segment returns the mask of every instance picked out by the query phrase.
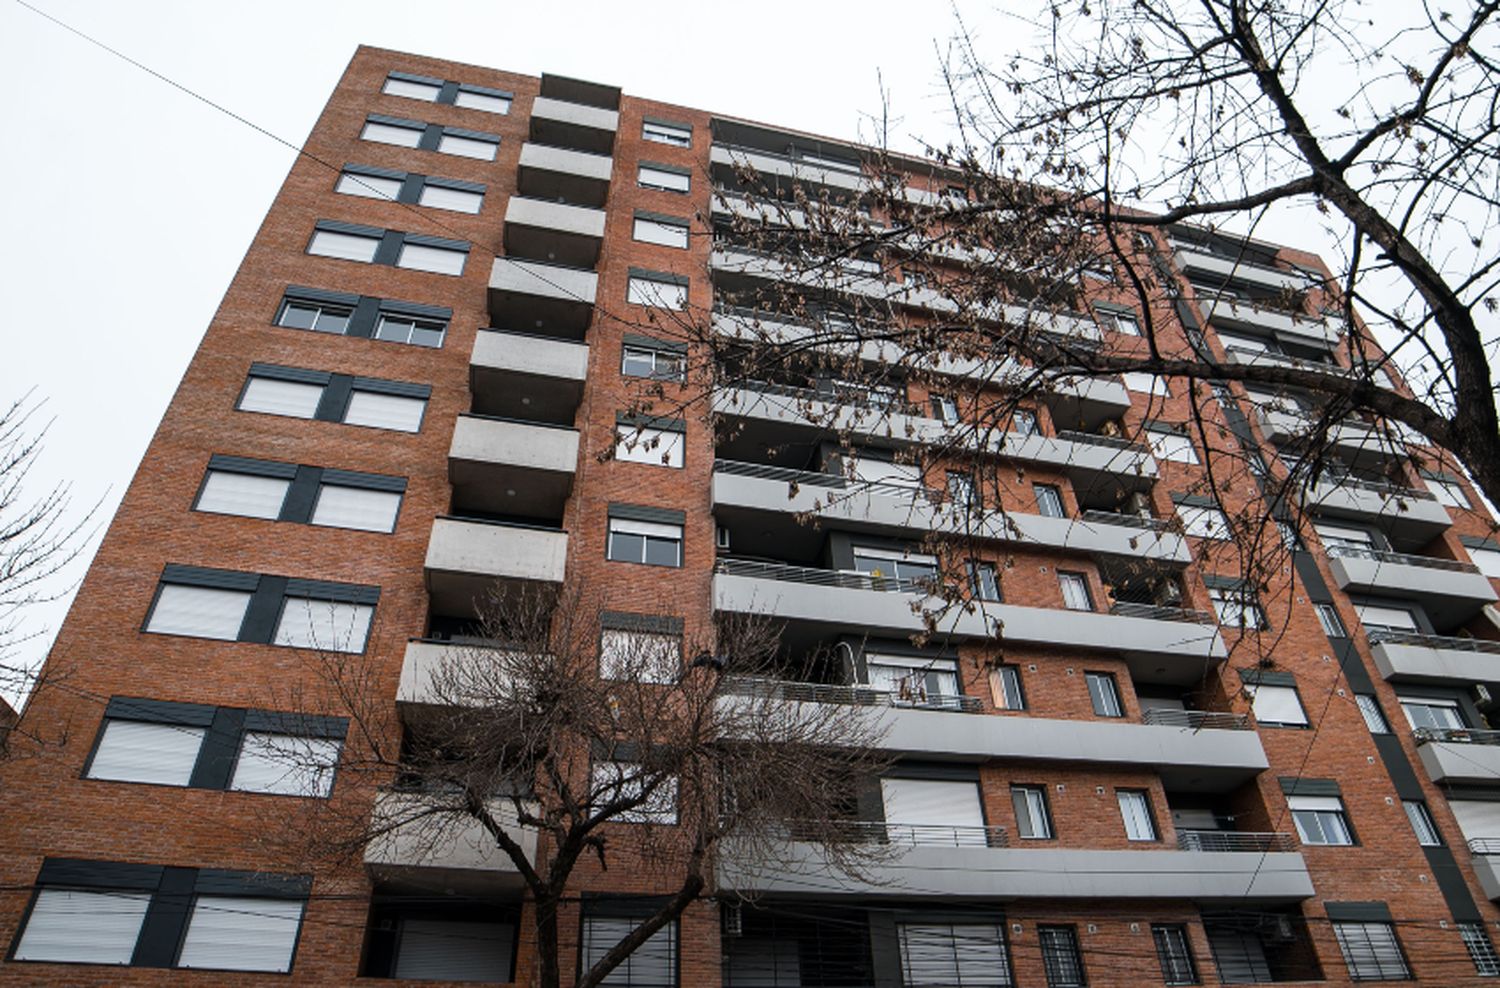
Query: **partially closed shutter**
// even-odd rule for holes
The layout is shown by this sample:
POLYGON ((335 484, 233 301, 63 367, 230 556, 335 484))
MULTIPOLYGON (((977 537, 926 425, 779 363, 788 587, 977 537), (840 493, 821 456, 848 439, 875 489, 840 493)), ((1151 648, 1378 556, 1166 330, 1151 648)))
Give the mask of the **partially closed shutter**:
POLYGON ((406 919, 401 924, 394 974, 395 978, 498 983, 511 981, 512 947, 515 937, 514 927, 504 924, 406 919))
POLYGON ((167 584, 162 587, 147 627, 148 632, 230 640, 237 639, 251 596, 250 592, 167 584))
POLYGON ((131 960, 150 899, 148 893, 96 892, 46 888, 39 892, 14 955, 14 960, 128 965, 131 960))
POLYGON ((311 521, 315 525, 381 532, 392 532, 401 498, 399 493, 325 484, 321 486, 311 521))
POLYGON ((177 966, 229 970, 287 972, 290 968, 304 906, 303 901, 246 897, 200 896, 194 903, 177 966))
POLYGON ((1262 685, 1247 686, 1252 695, 1252 707, 1258 721, 1274 724, 1306 725, 1308 722, 1295 688, 1289 687, 1262 685))
POLYGON ((411 432, 419 430, 426 403, 423 399, 356 390, 351 393, 344 421, 349 424, 411 432))
POLYGON ((904 779, 883 779, 881 783, 887 829, 892 838, 918 841, 982 845, 987 841, 982 830, 962 831, 926 831, 927 827, 948 828, 981 828, 984 824, 977 783, 904 779))
POLYGON ((296 597, 287 597, 274 640, 278 645, 357 653, 363 651, 373 610, 372 606, 296 597))
POLYGON ((196 510, 274 520, 278 517, 290 482, 285 479, 214 470, 209 473, 199 497, 196 510))
POLYGON ((329 793, 342 742, 333 739, 304 737, 256 732, 245 732, 230 784, 230 789, 291 795, 324 797, 329 793))
POLYGON ((1496 846, 1500 848, 1500 802, 1489 802, 1450 800, 1449 805, 1466 840, 1487 839, 1497 842, 1496 846))
POLYGON ((285 381, 267 378, 253 377, 249 381, 239 404, 241 410, 311 419, 314 415, 325 389, 320 385, 285 381))
POLYGON ((146 723, 120 720, 108 720, 102 737, 90 763, 88 777, 97 779, 183 786, 188 784, 205 732, 205 728, 171 724, 146 723))

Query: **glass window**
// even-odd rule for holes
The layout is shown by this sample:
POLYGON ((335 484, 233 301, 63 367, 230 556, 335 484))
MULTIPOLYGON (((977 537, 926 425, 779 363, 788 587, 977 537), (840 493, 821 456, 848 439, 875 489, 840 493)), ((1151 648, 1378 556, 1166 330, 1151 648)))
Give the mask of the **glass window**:
POLYGON ((1003 602, 1003 597, 1000 584, 995 565, 990 563, 970 562, 970 579, 972 591, 976 599, 989 602, 1003 602))
POLYGON ((511 99, 497 94, 479 92, 461 87, 455 97, 454 105, 465 108, 475 109, 498 114, 508 114, 511 107, 511 99))
POLYGON ((382 176, 344 172, 340 175, 335 191, 344 194, 395 201, 403 184, 401 179, 382 176))
POLYGON ((1063 518, 1067 517, 1059 487, 1048 484, 1033 484, 1039 514, 1049 517, 1058 518, 1063 518))
POLYGON ((300 300, 286 300, 278 314, 277 324, 284 327, 302 329, 341 335, 347 332, 352 311, 350 307, 300 300))
POLYGON ((1166 432, 1154 430, 1146 430, 1146 437, 1154 456, 1160 459, 1196 465, 1199 461, 1192 443, 1188 437, 1174 432, 1166 432))
POLYGON ((1117 718, 1123 716, 1123 709, 1116 680, 1112 674, 1091 672, 1085 672, 1085 678, 1095 716, 1117 718))
POLYGON ((617 439, 614 456, 617 461, 681 468, 684 462, 685 434, 677 431, 635 426, 622 423, 616 426, 617 439))
POLYGON ((1399 702, 1412 729, 1447 730, 1460 730, 1466 727, 1457 701, 1432 698, 1410 698, 1402 697, 1399 702))
POLYGON ((1086 578, 1083 574, 1064 572, 1057 573, 1064 604, 1067 609, 1082 611, 1090 611, 1094 609, 1086 578))
POLYGON ((685 223, 670 222, 636 216, 634 220, 633 237, 637 241, 677 248, 687 248, 689 243, 689 226, 685 223))
POLYGON ((395 265, 401 268, 451 275, 462 275, 468 255, 466 250, 459 250, 412 243, 403 243, 395 265))
POLYGON ((1344 806, 1338 797, 1308 796, 1292 796, 1286 797, 1299 837, 1305 845, 1352 845, 1353 841, 1344 806))
POLYGON ((1355 700, 1368 729, 1374 734, 1383 734, 1390 733, 1390 728, 1376 698, 1367 694, 1355 694, 1355 700))
POLYGON ((360 137, 365 140, 416 149, 420 143, 425 129, 421 127, 408 127, 370 121, 365 123, 360 137))
POLYGON ((1500 549, 1475 546, 1466 546, 1470 559, 1480 570, 1485 575, 1493 579, 1500 579, 1500 549))
POLYGON ((1392 924, 1384 922, 1334 922, 1332 926, 1351 978, 1355 980, 1407 980, 1412 977, 1392 924))
POLYGON ((681 525, 643 522, 621 518, 610 518, 607 558, 611 560, 674 567, 682 566, 683 529, 681 525))
POLYGON ((393 531, 402 498, 397 492, 325 484, 320 486, 311 519, 313 525, 387 533, 393 531))
MULTIPOLYGON (((1103 328, 1125 335, 1140 336, 1140 322, 1134 313, 1108 309, 1097 309, 1096 314, 1097 320, 1103 328)), ((1114 280, 1110 277, 1104 280, 1114 280)))
POLYGON ((307 249, 308 254, 338 259, 344 259, 368 263, 372 262, 381 241, 379 237, 360 235, 324 230, 316 230, 307 249))
POLYGON ((288 596, 285 600, 273 641, 277 645, 339 652, 360 653, 364 649, 374 608, 370 605, 288 596))
POLYGON ((1227 517, 1218 507, 1180 503, 1176 507, 1176 512, 1183 525, 1184 533, 1190 536, 1220 540, 1228 540, 1232 535, 1227 517))
POLYGON ((932 657, 867 653, 865 657, 867 685, 888 692, 896 702, 924 703, 934 701, 939 697, 951 697, 960 695, 956 661, 932 657))
POLYGON ((1128 390, 1144 393, 1155 396, 1170 397, 1170 391, 1165 381, 1156 375, 1140 372, 1124 372, 1121 376, 1128 390))
POLYGON ((239 410, 310 419, 314 417, 324 391, 322 385, 258 377, 250 377, 238 405, 239 410))
POLYGON ((933 416, 941 422, 948 425, 953 425, 959 423, 959 417, 956 402, 952 397, 940 395, 933 395, 929 398, 933 416))
POLYGON ((1368 550, 1373 548, 1373 537, 1369 531, 1315 522, 1313 526, 1325 546, 1334 546, 1349 547, 1368 550))
POLYGON ((688 286, 684 283, 679 283, 637 276, 631 276, 628 282, 627 301, 632 304, 680 310, 687 308, 688 286))
POLYGON ((442 153, 480 160, 494 161, 499 143, 494 141, 462 136, 450 133, 443 133, 438 142, 436 150, 442 153))
POLYGON ((874 577, 893 577, 902 581, 914 581, 935 582, 937 575, 937 561, 935 556, 917 553, 908 553, 865 546, 853 546, 854 571, 868 574, 874 577))
POLYGON ((1419 631, 1417 621, 1409 608, 1381 606, 1370 604, 1356 604, 1356 611, 1362 625, 1369 631, 1373 630, 1415 633, 1419 631))
POLYGON ((624 345, 623 350, 621 372, 623 376, 647 377, 662 380, 683 380, 685 367, 684 354, 628 345, 624 345))
POLYGON ((161 587, 146 629, 150 633, 172 634, 232 641, 236 640, 252 595, 250 592, 164 583, 161 587))
POLYGON ((1403 800, 1403 806, 1420 846, 1441 846, 1442 842, 1440 836, 1426 804, 1419 800, 1403 800))
POLYGON ((614 801, 640 799, 648 786, 652 789, 637 806, 614 813, 611 818, 615 822, 671 825, 677 823, 677 782, 675 778, 658 778, 647 772, 638 763, 619 761, 599 761, 594 764, 592 772, 592 786, 595 805, 601 807, 614 801))
POLYGON ((1117 799, 1127 837, 1129 841, 1156 841, 1158 837, 1150 809, 1149 798, 1147 792, 1136 790, 1117 790, 1117 799))
POLYGON ((247 731, 244 735, 229 788, 233 790, 300 796, 325 797, 330 794, 341 745, 339 740, 247 731))
POLYGON ((388 77, 382 89, 382 93, 432 102, 436 102, 441 91, 441 85, 434 83, 421 82, 392 77, 388 77))
POLYGON ((1258 722, 1268 725, 1307 727, 1309 723, 1295 687, 1255 684, 1247 684, 1245 688, 1251 694, 1252 706, 1258 722))
POLYGON ((979 507, 979 499, 972 475, 965 472, 955 471, 947 471, 946 476, 946 490, 949 503, 955 507, 966 509, 979 507))
POLYGON ((1012 413, 1012 431, 1023 437, 1036 435, 1039 430, 1037 416, 1032 411, 1018 409, 1012 413))
POLYGON ((675 682, 681 670, 681 638, 675 635, 606 628, 601 634, 600 655, 600 676, 605 679, 667 684, 675 682))
POLYGON ((108 718, 98 744, 90 760, 87 777, 105 780, 179 786, 188 785, 206 732, 204 728, 173 724, 150 723, 108 718))
POLYGON ((691 129, 664 123, 655 123, 647 121, 643 123, 642 138, 647 141, 661 143, 684 148, 691 146, 691 129))
POLYGON ((1001 924, 925 924, 902 923, 897 928, 902 964, 902 984, 911 988, 990 988, 1013 985, 1004 928, 1001 924))
POLYGON ((383 314, 379 318, 374 333, 374 338, 384 341, 396 342, 429 347, 441 347, 447 325, 443 322, 413 317, 383 314))
POLYGON ((423 186, 418 199, 419 205, 472 214, 477 214, 482 206, 484 194, 478 191, 454 188, 428 182, 423 186))
POLYGON ((1002 665, 992 670, 989 677, 993 700, 996 707, 1003 710, 1025 710, 1025 704, 1019 667, 1012 665, 1002 665))
POLYGON ((1484 924, 1475 922, 1461 922, 1457 924, 1462 939, 1471 959, 1475 965, 1477 975, 1491 977, 1500 976, 1500 958, 1497 954, 1484 924))
POLYGON ((38 893, 26 921, 26 926, 13 955, 15 960, 122 965, 130 964, 151 898, 148 893, 43 888, 38 893))
POLYGON ((1242 588, 1210 588, 1208 593, 1220 626, 1264 630, 1268 624, 1253 592, 1242 588))
POLYGON ((220 896, 198 896, 194 902, 176 966, 187 968, 280 972, 289 972, 305 903, 299 900, 220 896))
POLYGON ((1075 928, 1071 926, 1037 926, 1037 932, 1042 954, 1048 988, 1079 988, 1087 984, 1075 928))
POLYGON ((348 424, 410 432, 417 432, 420 427, 426 403, 425 399, 354 389, 351 393, 349 402, 343 421, 348 424))
POLYGON ((657 190, 684 193, 690 191, 690 175, 653 167, 643 164, 639 166, 638 181, 640 186, 657 190))
POLYGON ((1047 803, 1045 789, 1040 786, 1011 786, 1011 799, 1017 822, 1017 836, 1023 839, 1052 839, 1053 833, 1047 803))
POLYGON ((269 477, 218 470, 209 470, 200 492, 194 510, 272 520, 278 518, 291 482, 284 478, 269 477))
POLYGON ((1323 630, 1328 637, 1335 638, 1348 637, 1347 631, 1344 627, 1335 606, 1330 603, 1316 603, 1316 612, 1323 630))
MULTIPOLYGON (((673 921, 664 926, 633 952, 600 983, 611 988, 674 988, 677 984, 677 922, 673 921)), ((620 918, 596 915, 584 917, 580 962, 583 970, 589 970, 621 940, 642 924, 639 918, 620 918)))
POLYGON ((1177 925, 1152 925, 1152 932, 1164 984, 1174 986, 1200 984, 1185 926, 1177 925))

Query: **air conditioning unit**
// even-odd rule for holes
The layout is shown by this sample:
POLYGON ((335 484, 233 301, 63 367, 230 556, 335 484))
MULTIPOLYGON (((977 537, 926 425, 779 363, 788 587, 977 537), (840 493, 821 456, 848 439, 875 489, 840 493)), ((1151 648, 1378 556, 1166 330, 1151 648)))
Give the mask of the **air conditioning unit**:
POLYGON ((721 906, 722 930, 722 936, 729 938, 736 938, 743 935, 743 922, 742 907, 737 903, 732 904, 726 903, 721 906))

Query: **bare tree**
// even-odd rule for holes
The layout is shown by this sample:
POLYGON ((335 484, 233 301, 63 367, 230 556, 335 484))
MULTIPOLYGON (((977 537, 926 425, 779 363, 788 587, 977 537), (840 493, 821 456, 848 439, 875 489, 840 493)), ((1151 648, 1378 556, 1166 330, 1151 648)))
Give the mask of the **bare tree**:
MULTIPOLYGON (((312 808, 289 839, 292 853, 327 858, 449 855, 461 834, 477 834, 519 873, 534 909, 538 985, 558 986, 561 970, 559 909, 577 890, 577 868, 584 859, 646 877, 668 893, 658 908, 579 975, 578 988, 591 988, 693 903, 715 892, 715 864, 732 859, 742 875, 773 867, 793 842, 816 844, 832 870, 858 876, 889 847, 855 824, 857 795, 887 764, 879 746, 885 727, 878 708, 798 702, 765 685, 762 674, 790 663, 773 625, 755 616, 728 619, 706 635, 621 634, 601 625, 599 604, 580 585, 563 594, 534 590, 497 592, 484 604, 471 636, 445 650, 444 658, 417 671, 419 706, 399 728, 378 672, 363 657, 330 649, 309 652, 329 687, 326 710, 351 718, 351 735, 339 764, 341 797, 312 808)), ((294 745, 273 754, 299 776, 314 768, 317 755, 294 745)), ((300 696, 297 709, 322 709, 300 696)))

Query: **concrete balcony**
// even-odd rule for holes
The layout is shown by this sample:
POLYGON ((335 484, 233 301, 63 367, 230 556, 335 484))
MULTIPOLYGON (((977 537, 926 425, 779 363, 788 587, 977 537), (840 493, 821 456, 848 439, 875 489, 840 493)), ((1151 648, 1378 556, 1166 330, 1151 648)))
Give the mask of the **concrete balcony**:
MULTIPOLYGON (((467 688, 495 685, 480 667, 485 663, 492 663, 503 652, 495 647, 473 643, 420 639, 411 639, 406 648, 396 700, 404 718, 410 721, 437 707, 465 704, 464 698, 458 695, 467 688)), ((476 704, 484 702, 482 697, 475 697, 472 702, 476 704)))
POLYGON ((497 330, 481 330, 476 336, 470 360, 470 385, 474 410, 481 414, 564 425, 574 423, 587 373, 589 350, 586 344, 497 330))
POLYGON ((433 610, 440 614, 462 617, 474 616, 477 606, 494 588, 530 584, 560 584, 564 578, 568 537, 563 530, 445 516, 436 518, 425 561, 425 579, 433 610))
MULTIPOLYGON (((372 817, 372 828, 391 828, 366 846, 364 857, 367 868, 376 880, 423 888, 447 888, 480 891, 519 889, 524 884, 514 862, 472 818, 462 813, 424 816, 442 796, 389 790, 377 796, 372 817)), ((509 800, 496 798, 488 806, 507 832, 524 850, 529 863, 536 864, 536 831, 519 826, 514 806, 509 800)))
POLYGON ((1337 346, 1347 327, 1342 319, 1331 317, 1314 318, 1267 306, 1258 306, 1245 300, 1231 298, 1208 291, 1197 290, 1197 302, 1206 319, 1222 328, 1231 329, 1235 323, 1270 331, 1278 337, 1306 344, 1330 349, 1337 346))
POLYGON ((1413 599, 1420 602, 1437 628, 1453 628, 1473 617, 1483 607, 1498 600, 1495 591, 1488 577, 1471 564, 1442 559, 1373 550, 1357 546, 1333 545, 1327 547, 1330 568, 1340 590, 1413 599))
POLYGON ((519 160, 518 189, 522 195, 547 200, 558 200, 584 206, 603 207, 607 201, 614 161, 610 156, 528 142, 523 144, 519 160))
POLYGON ((1388 681, 1399 682, 1472 685, 1476 683, 1493 684, 1500 689, 1500 643, 1475 639, 1383 632, 1370 634, 1372 656, 1381 675, 1388 681))
POLYGON ((1454 783, 1493 784, 1496 778, 1500 778, 1500 731, 1477 729, 1438 729, 1424 728, 1413 732, 1420 760, 1432 781, 1439 784, 1454 783))
MULTIPOLYGON (((1406 455, 1404 444, 1410 441, 1426 442, 1397 426, 1385 427, 1355 419, 1348 419, 1330 425, 1327 430, 1327 444, 1355 464, 1382 464, 1406 455)), ((1255 414, 1267 439, 1279 444, 1292 444, 1306 441, 1319 421, 1316 413, 1293 407, 1285 402, 1277 405, 1255 407, 1255 414)))
POLYGON ((932 609, 937 616, 937 633, 975 640, 990 639, 1003 631, 1005 641, 1122 654, 1138 677, 1151 682, 1195 682, 1204 674, 1205 664, 1225 658, 1226 651, 1216 625, 1193 620, 1192 612, 1174 612, 1182 621, 1143 616, 989 603, 968 613, 927 594, 918 583, 863 574, 743 560, 720 559, 714 579, 715 606, 718 611, 759 614, 805 625, 821 635, 854 628, 876 636, 905 637, 927 630, 921 609, 932 609))
POLYGON ((1473 838, 1467 842, 1472 855, 1471 861, 1475 874, 1486 897, 1492 901, 1500 901, 1500 838, 1473 838))
POLYGON ((612 153, 618 126, 618 111, 538 95, 533 102, 530 126, 530 140, 536 143, 598 155, 608 155, 612 153))
POLYGON ((1187 899, 1198 901, 1298 901, 1315 894, 1302 854, 1292 851, 1097 850, 1034 846, 995 847, 977 841, 946 846, 905 846, 892 841, 883 856, 864 866, 865 878, 856 879, 831 866, 820 845, 788 840, 761 856, 737 853, 733 845, 725 849, 719 864, 719 889, 787 896, 823 896, 834 894, 885 897, 932 895, 977 900, 1028 898, 1110 900, 1187 899))
POLYGON ((593 268, 597 265, 605 224, 605 210, 513 195, 508 202, 504 222, 504 245, 507 256, 527 258, 580 268, 593 268))
POLYGON ((593 271, 501 256, 494 261, 489 286, 489 309, 492 319, 500 328, 576 340, 582 340, 590 322, 597 292, 597 274, 593 271))
POLYGON ((1346 478, 1325 477, 1305 489, 1304 502, 1307 508, 1320 516, 1375 523, 1390 534, 1392 540, 1400 544, 1423 545, 1442 534, 1453 523, 1448 510, 1426 491, 1346 478))
POLYGON ((860 193, 868 186, 867 179, 858 171, 821 167, 786 156, 749 148, 715 144, 710 150, 710 163, 711 173, 716 183, 723 187, 736 187, 739 183, 738 172, 746 168, 753 169, 758 179, 769 187, 788 189, 795 184, 810 188, 820 187, 845 193, 860 193))
POLYGON ((1298 271, 1269 266, 1242 259, 1221 256, 1180 242, 1173 242, 1174 259, 1183 270, 1221 279, 1229 278, 1271 289, 1299 291, 1308 287, 1311 282, 1306 275, 1298 271))
POLYGON ((772 543, 798 539, 798 531, 779 532, 780 528, 800 527, 796 516, 813 514, 841 529, 909 535, 931 531, 951 532, 1025 546, 1044 546, 1055 549, 1128 556, 1182 564, 1192 561, 1184 536, 1145 520, 1127 516, 1090 513, 1075 519, 1008 512, 971 517, 947 503, 943 493, 922 488, 844 480, 838 476, 721 460, 715 464, 711 503, 722 519, 744 511, 769 516, 758 523, 763 531, 770 525, 772 543))
POLYGON ((559 519, 572 488, 578 458, 579 433, 573 428, 462 414, 457 419, 449 453, 449 478, 454 487, 453 504, 462 510, 549 520, 559 519))
POLYGON ((1149 766, 1161 774, 1168 788, 1190 788, 1199 792, 1228 791, 1269 767, 1259 735, 1243 719, 1226 714, 1178 711, 1176 719, 1164 717, 1141 723, 1120 719, 1069 720, 1026 716, 1001 716, 982 713, 976 697, 944 696, 912 701, 866 686, 835 686, 757 678, 741 678, 728 687, 734 697, 760 698, 744 702, 784 702, 790 714, 821 720, 831 704, 858 706, 872 731, 879 732, 883 748, 909 758, 980 762, 993 759, 1084 763, 1122 767, 1149 766))

